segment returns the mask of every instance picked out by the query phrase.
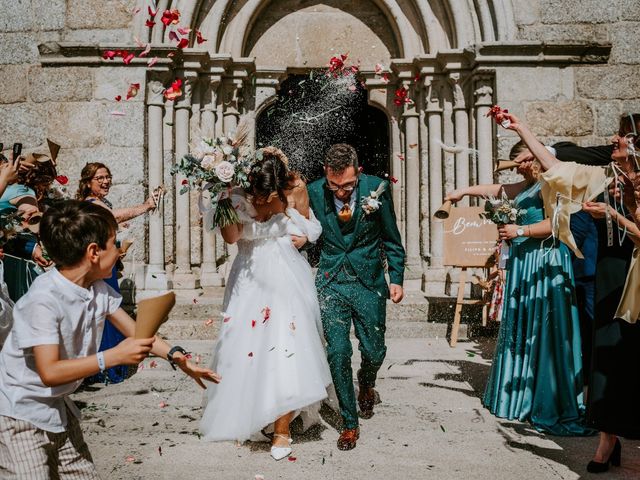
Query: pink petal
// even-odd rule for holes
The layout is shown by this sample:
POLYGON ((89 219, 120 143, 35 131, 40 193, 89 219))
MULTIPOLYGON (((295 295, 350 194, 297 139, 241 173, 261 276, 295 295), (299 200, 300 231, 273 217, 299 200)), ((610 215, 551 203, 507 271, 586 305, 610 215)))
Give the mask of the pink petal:
POLYGON ((113 111, 109 113, 113 116, 124 116, 126 115, 125 112, 117 111, 113 111))
POLYGON ((180 33, 180 34, 184 36, 184 35, 188 35, 191 31, 191 29, 187 27, 181 27, 176 30, 180 33))
POLYGON ((204 325, 208 327, 209 326, 211 326, 214 322, 214 320, 210 318, 208 319, 204 322, 204 325))
POLYGON ((169 406, 169 404, 163 401, 161 401, 158 406, 160 407, 158 408, 165 408, 169 406))
POLYGON ((147 65, 150 67, 151 67, 157 63, 158 59, 158 57, 154 57, 148 61, 147 65))
POLYGON ((151 44, 147 44, 145 48, 138 56, 141 57, 145 57, 150 52, 151 48, 151 44))
POLYGON ((170 31, 168 35, 169 40, 179 41, 180 39, 180 38, 174 30, 170 31))
POLYGON ((130 455, 125 458, 126 463, 127 462, 130 463, 135 461, 136 460, 134 456, 130 455))

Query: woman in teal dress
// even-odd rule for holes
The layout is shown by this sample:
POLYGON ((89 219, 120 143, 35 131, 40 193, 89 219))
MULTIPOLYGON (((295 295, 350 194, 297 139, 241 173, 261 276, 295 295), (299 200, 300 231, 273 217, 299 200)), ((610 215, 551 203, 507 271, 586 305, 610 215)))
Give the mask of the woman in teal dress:
MULTIPOLYGON (((457 201, 465 195, 484 196, 498 196, 502 190, 517 204, 517 208, 527 210, 517 225, 506 225, 499 228, 500 238, 510 242, 504 297, 503 314, 494 357, 483 400, 483 404, 497 417, 530 422, 538 431, 563 436, 588 435, 595 433, 584 426, 584 411, 580 327, 575 295, 571 259, 568 247, 559 242, 543 241, 551 235, 551 222, 545 219, 535 163, 529 161, 521 164, 518 170, 525 178, 524 182, 508 185, 481 185, 454 191, 447 196, 448 200, 457 201)), ((522 145, 517 145, 512 152, 512 158, 523 153, 522 145)))

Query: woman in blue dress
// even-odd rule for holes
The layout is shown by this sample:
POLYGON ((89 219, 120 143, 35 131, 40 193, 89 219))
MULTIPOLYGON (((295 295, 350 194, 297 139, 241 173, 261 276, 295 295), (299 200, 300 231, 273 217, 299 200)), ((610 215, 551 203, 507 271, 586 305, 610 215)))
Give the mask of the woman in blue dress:
MULTIPOLYGON (((575 294, 570 252, 564 244, 547 239, 551 234, 551 222, 545 218, 538 180, 539 167, 537 162, 526 161, 520 164, 517 171, 524 176, 523 182, 507 185, 482 185, 460 189, 450 193, 446 199, 456 202, 465 196, 498 196, 503 192, 514 201, 518 209, 525 209, 526 213, 517 224, 500 226, 499 231, 501 240, 510 242, 504 297, 503 314, 494 357, 482 403, 497 417, 530 422, 538 431, 558 435, 589 435, 595 433, 584 426, 584 410, 580 326, 575 294)), ((521 144, 515 146, 511 154, 512 158, 527 153, 521 144)))
MULTIPOLYGON (((127 208, 115 209, 106 197, 110 190, 112 183, 112 174, 107 166, 98 162, 92 162, 85 165, 82 170, 76 199, 93 202, 110 210, 119 224, 132 219, 152 210, 156 207, 155 198, 151 197, 143 204, 127 208)), ((86 384, 97 383, 119 383, 128 377, 129 366, 117 366, 107 369, 106 374, 99 373, 85 380, 86 384)), ((125 337, 107 320, 105 324, 99 351, 103 351, 120 343, 125 337)), ((123 267, 119 261, 112 271, 112 276, 104 281, 116 291, 120 292, 118 281, 118 266, 123 267)))

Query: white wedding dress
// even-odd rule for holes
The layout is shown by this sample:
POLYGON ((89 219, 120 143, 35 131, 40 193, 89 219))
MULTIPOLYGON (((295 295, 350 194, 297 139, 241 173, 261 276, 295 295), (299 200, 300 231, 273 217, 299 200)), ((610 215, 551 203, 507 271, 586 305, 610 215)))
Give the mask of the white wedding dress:
POLYGON ((237 255, 231 269, 225 294, 220 333, 214 351, 212 369, 223 377, 219 384, 209 384, 205 394, 203 416, 199 425, 205 439, 213 441, 258 439, 263 429, 288 412, 317 412, 331 382, 331 377, 322 340, 320 314, 313 275, 309 264, 293 245, 289 235, 305 235, 313 242, 319 238, 322 228, 311 211, 309 221, 294 209, 290 208, 264 222, 254 221, 255 212, 251 204, 241 195, 234 194, 231 201, 238 211, 243 227, 237 255))

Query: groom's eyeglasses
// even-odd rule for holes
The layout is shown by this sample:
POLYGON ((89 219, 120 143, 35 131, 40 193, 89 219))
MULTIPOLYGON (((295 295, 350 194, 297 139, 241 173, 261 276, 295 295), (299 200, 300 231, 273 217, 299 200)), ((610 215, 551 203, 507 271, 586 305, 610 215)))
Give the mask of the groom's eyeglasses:
POLYGON ((336 192, 341 190, 347 192, 352 192, 357 186, 357 179, 356 181, 351 183, 339 186, 336 186, 329 183, 326 184, 328 190, 332 192, 336 192))

